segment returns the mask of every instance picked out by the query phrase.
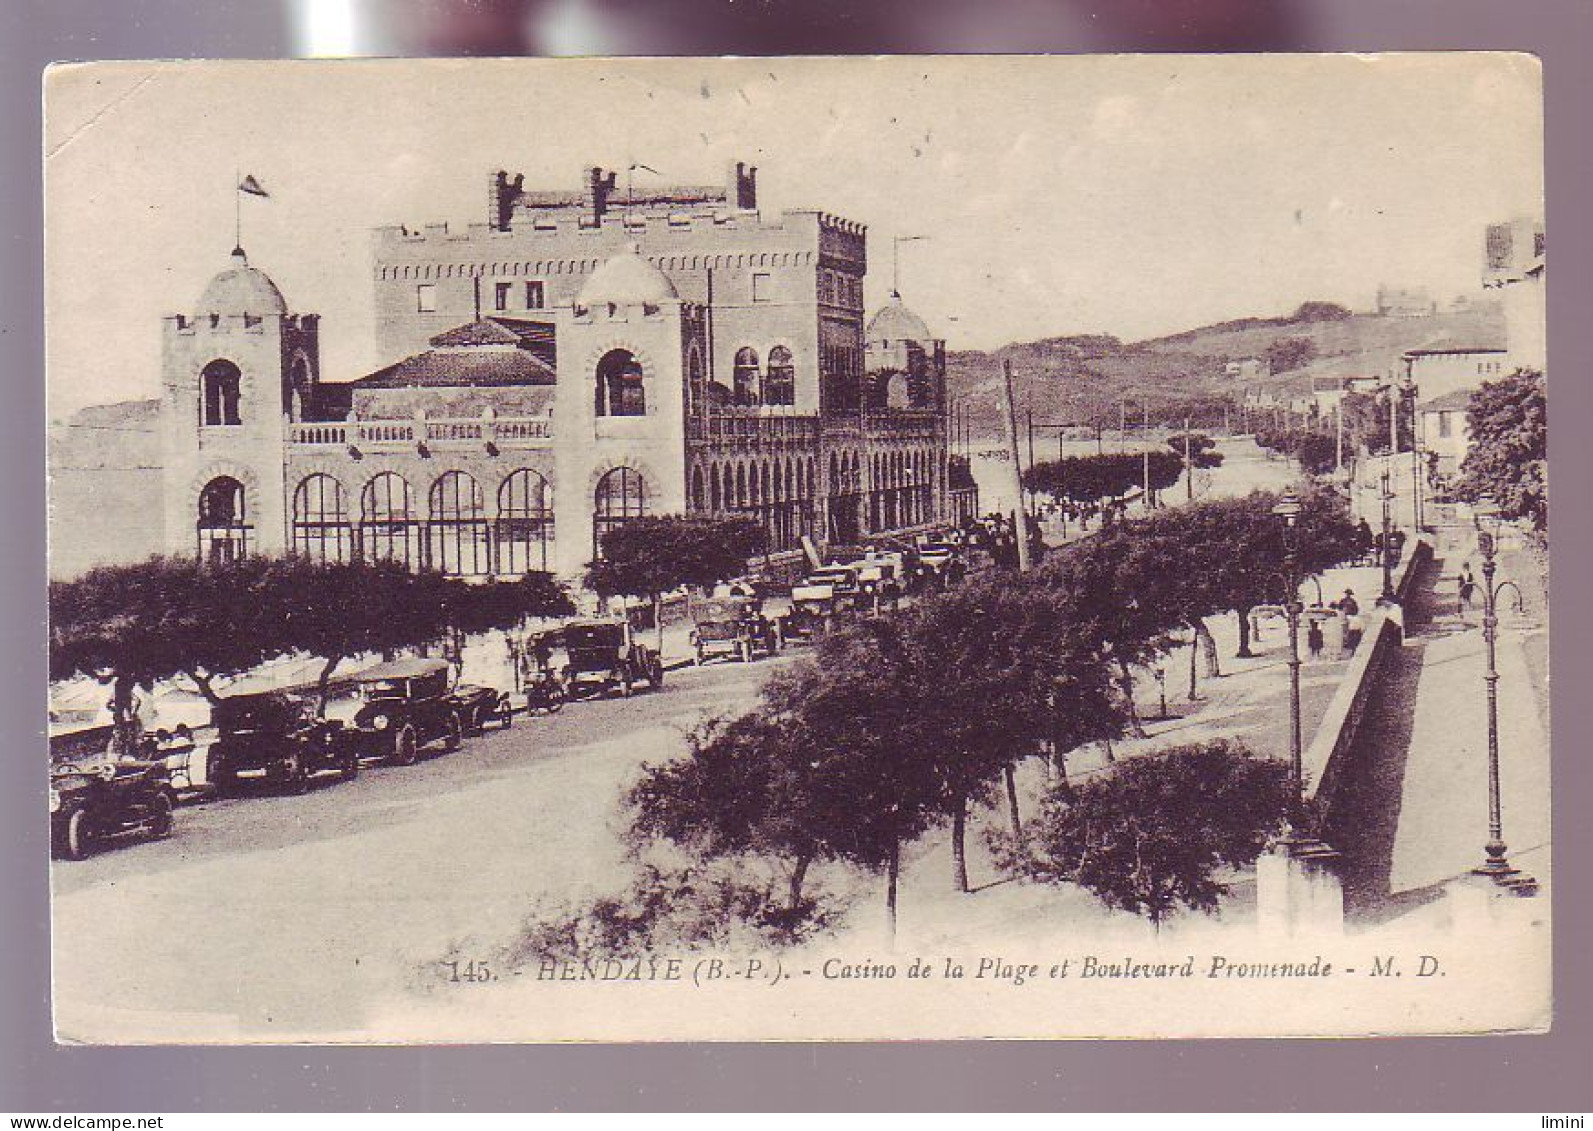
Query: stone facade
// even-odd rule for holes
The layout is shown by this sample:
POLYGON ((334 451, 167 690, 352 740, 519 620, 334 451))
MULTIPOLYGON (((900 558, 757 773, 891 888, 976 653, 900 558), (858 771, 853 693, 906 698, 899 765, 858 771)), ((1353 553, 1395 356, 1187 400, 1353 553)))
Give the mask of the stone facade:
POLYGON ((161 416, 164 548, 220 561, 242 553, 292 550, 325 559, 390 558, 463 576, 506 576, 540 568, 575 577, 599 551, 602 532, 641 514, 737 511, 764 523, 773 555, 794 554, 803 542, 847 543, 940 520, 946 510, 945 347, 894 298, 865 336, 861 309, 867 246, 863 226, 819 212, 789 212, 772 221, 757 213, 755 170, 737 166, 724 189, 682 186, 616 199, 616 175, 588 169, 583 193, 530 193, 502 173, 491 179, 489 223, 465 231, 381 229, 375 235, 376 337, 390 364, 352 382, 322 379, 316 315, 290 313, 284 296, 242 254, 207 287, 196 313, 167 319, 161 416))

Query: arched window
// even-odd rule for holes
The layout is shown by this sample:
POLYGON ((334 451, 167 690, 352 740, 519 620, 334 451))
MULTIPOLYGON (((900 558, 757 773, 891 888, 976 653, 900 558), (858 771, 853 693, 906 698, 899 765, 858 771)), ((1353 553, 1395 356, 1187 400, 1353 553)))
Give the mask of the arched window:
POLYGON ((213 565, 227 564, 249 553, 250 526, 247 520, 244 486, 237 480, 226 475, 210 480, 200 492, 197 509, 198 552, 201 561, 213 565))
POLYGON ((498 490, 498 517, 496 522, 497 572, 501 574, 522 574, 532 570, 547 570, 549 566, 549 544, 553 539, 554 513, 550 488, 545 478, 533 469, 518 469, 504 479, 498 490))
POLYGON ((630 351, 616 348, 605 354, 598 364, 596 372, 595 409, 597 416, 644 416, 646 412, 644 374, 641 364, 630 351))
POLYGON ((430 567, 452 576, 481 576, 491 572, 490 545, 482 492, 476 480, 465 472, 451 471, 439 477, 433 484, 429 494, 428 546, 430 567))
POLYGON ((691 491, 692 509, 696 511, 702 511, 706 509, 706 499, 704 478, 701 466, 693 468, 691 480, 691 491))
POLYGON ((310 403, 312 394, 310 369, 308 361, 303 353, 297 353, 291 365, 289 386, 285 408, 294 422, 302 421, 305 405, 310 403))
POLYGON ((394 561, 406 566, 418 564, 420 556, 420 529, 413 513, 410 487, 405 479, 393 472, 383 472, 374 477, 364 488, 361 501, 361 545, 363 556, 372 561, 394 561))
POLYGON ((643 516, 646 512, 645 482, 638 472, 626 465, 608 471, 598 482, 594 500, 594 556, 601 557, 602 543, 608 532, 637 517, 643 516))
POLYGON ((769 355, 767 379, 765 385, 764 403, 775 405, 795 405, 795 373, 792 352, 781 344, 771 348, 769 355))
POLYGON ((746 469, 745 465, 738 464, 736 470, 736 480, 735 505, 739 508, 746 507, 748 500, 746 469))
POLYGON ((759 358, 757 352, 750 347, 743 347, 735 354, 733 372, 733 403, 738 406, 754 406, 759 403, 760 377, 759 358))
POLYGON ((709 481, 710 489, 710 510, 717 513, 722 507, 721 472, 717 464, 711 468, 709 481))
POLYGON ((208 426, 237 425, 241 423, 240 404, 241 375, 237 366, 226 359, 217 359, 206 365, 202 372, 202 397, 203 423, 208 426))
POLYGON ((294 552, 317 562, 346 562, 352 558, 353 536, 343 488, 339 481, 327 474, 317 473, 306 477, 296 488, 293 497, 292 541, 294 552))

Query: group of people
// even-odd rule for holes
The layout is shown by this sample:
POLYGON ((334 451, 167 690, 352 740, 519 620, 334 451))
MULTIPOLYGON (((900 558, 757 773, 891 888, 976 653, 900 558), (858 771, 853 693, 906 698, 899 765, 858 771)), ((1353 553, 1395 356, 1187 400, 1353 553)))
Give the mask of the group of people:
POLYGON ((1358 560, 1363 564, 1382 565, 1386 553, 1391 565, 1401 561, 1407 537, 1403 530, 1396 528, 1391 531, 1386 540, 1381 531, 1375 532, 1364 517, 1358 523, 1355 540, 1358 560))

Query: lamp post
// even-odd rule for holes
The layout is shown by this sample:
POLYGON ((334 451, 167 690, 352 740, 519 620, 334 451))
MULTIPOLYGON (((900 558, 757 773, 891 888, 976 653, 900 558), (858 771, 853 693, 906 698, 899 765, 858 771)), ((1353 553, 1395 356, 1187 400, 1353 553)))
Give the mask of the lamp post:
POLYGON ((1511 581, 1496 582, 1496 539, 1494 529, 1484 529, 1485 522, 1491 528, 1497 521, 1497 507, 1483 500, 1476 506, 1475 515, 1479 551, 1482 557, 1484 612, 1482 623, 1486 652, 1485 680, 1487 711, 1488 797, 1489 815, 1488 841, 1485 846, 1487 861, 1473 871, 1521 894, 1532 894, 1537 882, 1509 864, 1502 830, 1497 701, 1498 672, 1496 667, 1497 611, 1497 595, 1507 586, 1515 589, 1520 602, 1520 589, 1511 581))
POLYGON ((1382 600, 1392 601, 1395 596, 1392 584, 1392 531, 1390 506, 1393 499, 1391 468, 1385 463, 1381 476, 1381 512, 1382 546, 1380 554, 1382 573, 1382 600))
POLYGON ((1300 616, 1303 610, 1298 599, 1298 581, 1296 573, 1294 528, 1303 508, 1297 496, 1288 491, 1272 509, 1272 513, 1282 522, 1285 553, 1286 582, 1289 587, 1284 608, 1286 614, 1289 634, 1290 706, 1290 765, 1291 781, 1295 802, 1303 798, 1303 763, 1300 696, 1300 660, 1298 634, 1300 616))

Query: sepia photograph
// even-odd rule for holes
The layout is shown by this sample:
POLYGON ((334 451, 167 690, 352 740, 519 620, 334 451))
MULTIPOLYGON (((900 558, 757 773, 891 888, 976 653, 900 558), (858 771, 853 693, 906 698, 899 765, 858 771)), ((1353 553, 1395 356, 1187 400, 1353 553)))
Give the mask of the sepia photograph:
POLYGON ((44 75, 52 998, 57 1042, 85 1045, 1302 1037, 1548 1032, 1552 1022, 1543 74, 1529 54, 1430 53, 80 63, 44 75))

